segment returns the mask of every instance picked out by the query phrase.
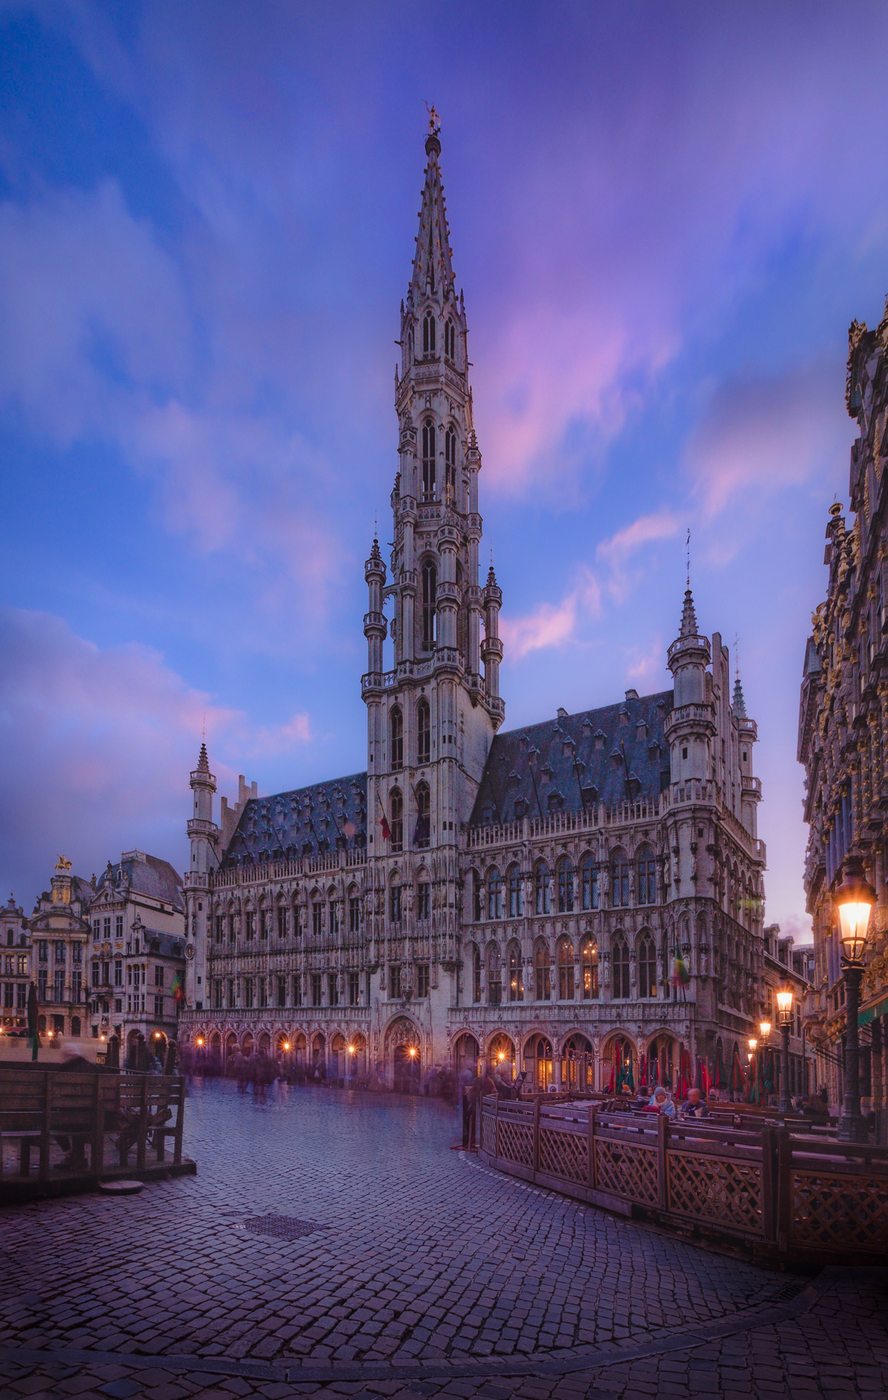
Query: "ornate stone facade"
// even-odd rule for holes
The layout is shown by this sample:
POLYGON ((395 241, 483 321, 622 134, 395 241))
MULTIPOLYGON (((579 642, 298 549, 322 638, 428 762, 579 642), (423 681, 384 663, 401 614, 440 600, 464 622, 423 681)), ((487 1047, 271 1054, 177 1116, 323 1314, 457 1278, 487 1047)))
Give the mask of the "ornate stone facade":
POLYGON ((863 1093, 876 1113, 880 1140, 888 1140, 888 590, 888 307, 877 330, 855 322, 850 328, 846 405, 860 432, 851 449, 849 497, 853 520, 849 524, 839 503, 830 506, 825 561, 829 571, 826 599, 816 609, 806 650, 801 695, 798 756, 806 772, 805 817, 810 826, 805 871, 806 902, 813 919, 816 961, 816 989, 808 1005, 807 1030, 817 1052, 818 1083, 826 1088, 833 1112, 840 1104, 845 1017, 839 943, 833 897, 847 856, 860 857, 878 898, 872 916, 860 1015, 863 1093))
POLYGON ((440 142, 436 128, 430 133, 416 253, 401 317, 401 359, 394 384, 400 462, 391 497, 394 541, 388 568, 375 539, 365 565, 367 669, 361 681, 368 722, 367 772, 262 799, 241 779, 237 802, 214 817, 215 784, 205 746, 190 780, 194 796, 186 893, 190 960, 182 1035, 221 1055, 235 1049, 293 1055, 340 1078, 369 1070, 385 1082, 410 1083, 429 1066, 474 1063, 481 1054, 545 1083, 603 1083, 627 1066, 673 1080, 699 1056, 726 1073, 759 1011, 765 851, 756 834, 755 722, 747 717, 738 681, 732 701, 728 652, 717 635, 701 635, 688 586, 678 635, 665 656, 674 687, 644 698, 629 690, 620 703, 501 734, 499 591, 493 568, 479 585, 481 455, 473 425, 465 305, 455 289, 439 164, 440 142))

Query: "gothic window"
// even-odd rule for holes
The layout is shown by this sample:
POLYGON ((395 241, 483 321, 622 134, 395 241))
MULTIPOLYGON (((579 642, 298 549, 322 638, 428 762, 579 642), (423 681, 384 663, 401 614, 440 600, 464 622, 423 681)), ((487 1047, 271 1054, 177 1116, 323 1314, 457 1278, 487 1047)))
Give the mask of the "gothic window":
POLYGON ((360 895, 354 887, 350 887, 348 894, 348 925, 349 933, 355 934, 360 932, 361 922, 361 900, 360 895))
POLYGON ((493 1006, 500 1006, 502 999, 502 968, 499 947, 494 943, 489 943, 487 950, 487 979, 488 1003, 493 1006))
POLYGON ((534 869, 535 907, 536 915, 551 914, 550 869, 544 860, 539 860, 534 869))
POLYGON ((426 560, 422 567, 422 644, 423 650, 430 651, 434 648, 436 637, 436 603, 437 575, 436 566, 433 560, 426 560))
POLYGON ((401 979, 402 971, 401 966, 397 964, 392 964, 389 969, 389 996, 393 999, 398 999, 402 996, 401 983, 401 979))
POLYGON ((637 904, 655 904, 657 899, 656 884, 656 864, 654 852, 650 846, 644 845, 637 853, 637 904))
POLYGON ((424 782, 420 782, 415 789, 417 816, 414 834, 414 844, 417 849, 428 849, 430 842, 430 797, 428 785, 424 782))
POLYGON ((588 853, 583 856, 580 867, 581 889, 581 904, 584 911, 597 909, 599 905, 599 884, 598 867, 592 855, 588 853))
POLYGON ((651 998, 656 996, 657 971, 656 966, 656 956, 653 938, 648 932, 643 932, 639 936, 636 948, 637 953, 639 988, 639 995, 643 998, 651 998))
POLYGON ((502 919, 504 915, 504 896, 502 876, 497 867, 493 866, 488 872, 487 881, 487 918, 493 920, 502 919))
POLYGON ((331 936, 335 936, 339 934, 340 923, 339 918, 339 903, 336 897, 335 889, 331 887, 328 893, 328 928, 331 936))
POLYGON ((472 904, 472 912, 471 916, 473 921, 479 921, 482 917, 482 888, 480 874, 473 869, 470 873, 472 904))
POLYGON ((448 426, 445 435, 445 483, 448 499, 452 503, 455 495, 456 473, 456 434, 453 426, 448 426))
POLYGON ((472 974, 472 999, 475 1004, 479 1003, 481 999, 481 956, 479 948, 475 943, 470 946, 470 951, 472 974))
POLYGON ((523 976, 520 947, 517 942, 511 941, 508 946, 507 954, 508 970, 508 998, 510 1002, 518 1002, 523 1001, 523 976))
POLYGON ((391 924, 399 924, 401 920, 402 899, 401 898, 401 885, 396 883, 390 886, 389 895, 389 916, 391 924))
POLYGON ((563 855, 557 863, 556 872, 557 911, 561 913, 574 911, 574 867, 569 857, 563 855))
POLYGON ((390 765, 393 770, 400 769, 403 764, 403 717, 400 707, 396 705, 392 708, 389 719, 390 735, 390 765))
POLYGON ((508 910, 510 918, 522 917, 524 913, 523 884, 520 867, 516 865, 512 865, 507 872, 508 902, 508 910))
POLYGON ((245 936, 247 940, 253 940, 255 932, 255 912, 249 909, 245 914, 245 936))
POLYGON ((599 995, 599 964, 598 945, 594 938, 589 937, 584 940, 581 947, 581 964, 582 994, 584 1000, 596 1000, 599 995))
POLYGON ((399 788, 393 788, 390 795, 390 809, 391 813, 390 826, 391 839, 390 843, 392 853, 399 853, 403 848, 403 798, 399 788))
POLYGON ((456 340, 455 327, 452 319, 448 318, 445 324, 444 336, 445 352, 446 357, 452 361, 455 361, 455 344, 456 340))
POLYGON ((551 975, 551 961, 548 943, 545 939, 541 938, 536 941, 534 952, 535 997, 536 1001, 548 1001, 550 997, 551 975))
POLYGON ((430 884, 427 878, 420 878, 417 885, 417 918, 420 920, 428 920, 430 917, 431 901, 430 896, 430 884))
POLYGON ((312 901, 312 933, 315 938, 320 937, 322 931, 323 913, 323 906, 319 897, 314 897, 312 901))
POLYGON ((628 907, 629 899, 629 865, 625 852, 618 851, 613 854, 611 864, 611 908, 628 907))
POLYGON ((432 311, 427 311, 423 319, 423 355, 426 357, 434 357, 436 354, 436 321, 432 311))
POLYGON ((430 968, 428 962, 421 962, 416 965, 417 981, 417 997, 424 998, 429 995, 430 985, 430 968))
POLYGON ((629 952, 626 941, 623 935, 619 933, 615 936, 612 945, 612 997, 617 998, 628 998, 630 994, 630 975, 629 952))
POLYGON ((435 499, 436 489, 436 431, 434 423, 430 420, 423 423, 422 434, 422 461, 423 501, 431 501, 435 499))
POLYGON ((569 938, 563 937, 557 942, 558 1000, 574 1000, 574 960, 573 947, 569 938))
POLYGON ((278 905, 276 910, 277 926, 277 934, 279 938, 285 938, 287 933, 287 910, 285 905, 278 905))
POLYGON ((430 762, 430 710, 428 702, 424 697, 418 701, 416 710, 417 732, 417 763, 421 765, 430 762))

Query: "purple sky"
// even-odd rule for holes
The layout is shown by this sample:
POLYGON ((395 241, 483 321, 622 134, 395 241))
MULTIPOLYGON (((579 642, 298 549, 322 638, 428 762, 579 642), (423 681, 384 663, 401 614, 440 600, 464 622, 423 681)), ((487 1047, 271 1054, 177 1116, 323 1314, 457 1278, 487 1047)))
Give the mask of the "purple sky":
POLYGON ((851 426, 843 402, 847 326, 853 317, 878 322, 888 279, 886 163, 888 12, 883 4, 450 3, 435 10, 411 4, 0 2, 0 451, 4 469, 4 605, 2 609, 2 884, 29 907, 62 850, 85 875, 134 845, 185 865, 188 786, 203 724, 222 791, 243 771, 266 793, 364 767, 364 561, 376 515, 385 542, 397 436, 392 400, 399 302, 409 277, 424 160, 425 100, 438 104, 455 263, 469 311, 485 534, 504 593, 502 681, 509 727, 668 685, 664 654, 680 617, 686 526, 693 530, 693 579, 700 625, 738 643, 748 708, 759 723, 760 833, 768 842, 767 919, 803 931, 801 777, 795 758, 798 683, 809 616, 823 591, 822 538, 829 503, 845 499, 851 426))

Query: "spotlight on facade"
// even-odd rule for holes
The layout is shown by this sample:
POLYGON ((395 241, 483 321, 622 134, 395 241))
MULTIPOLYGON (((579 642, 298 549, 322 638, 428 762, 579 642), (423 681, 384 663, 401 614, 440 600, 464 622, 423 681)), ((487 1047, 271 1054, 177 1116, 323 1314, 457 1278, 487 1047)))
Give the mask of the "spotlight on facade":
POLYGON ((289 1040, 284 1040, 281 1047, 283 1052, 286 1053, 290 1051, 291 1045, 289 1040))

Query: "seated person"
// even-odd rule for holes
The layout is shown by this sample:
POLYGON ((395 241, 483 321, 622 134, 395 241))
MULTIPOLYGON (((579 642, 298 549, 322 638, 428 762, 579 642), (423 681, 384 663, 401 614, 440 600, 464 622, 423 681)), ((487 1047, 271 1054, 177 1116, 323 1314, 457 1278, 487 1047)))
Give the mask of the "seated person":
POLYGON ((680 1108, 680 1117, 684 1119, 689 1118, 703 1119, 709 1117, 709 1110, 703 1098, 702 1091, 697 1088, 691 1088, 688 1092, 687 1100, 680 1108))
POLYGON ((654 1092, 645 1112, 657 1112, 670 1119, 676 1116, 675 1105, 669 1092, 664 1087, 658 1087, 654 1092))

